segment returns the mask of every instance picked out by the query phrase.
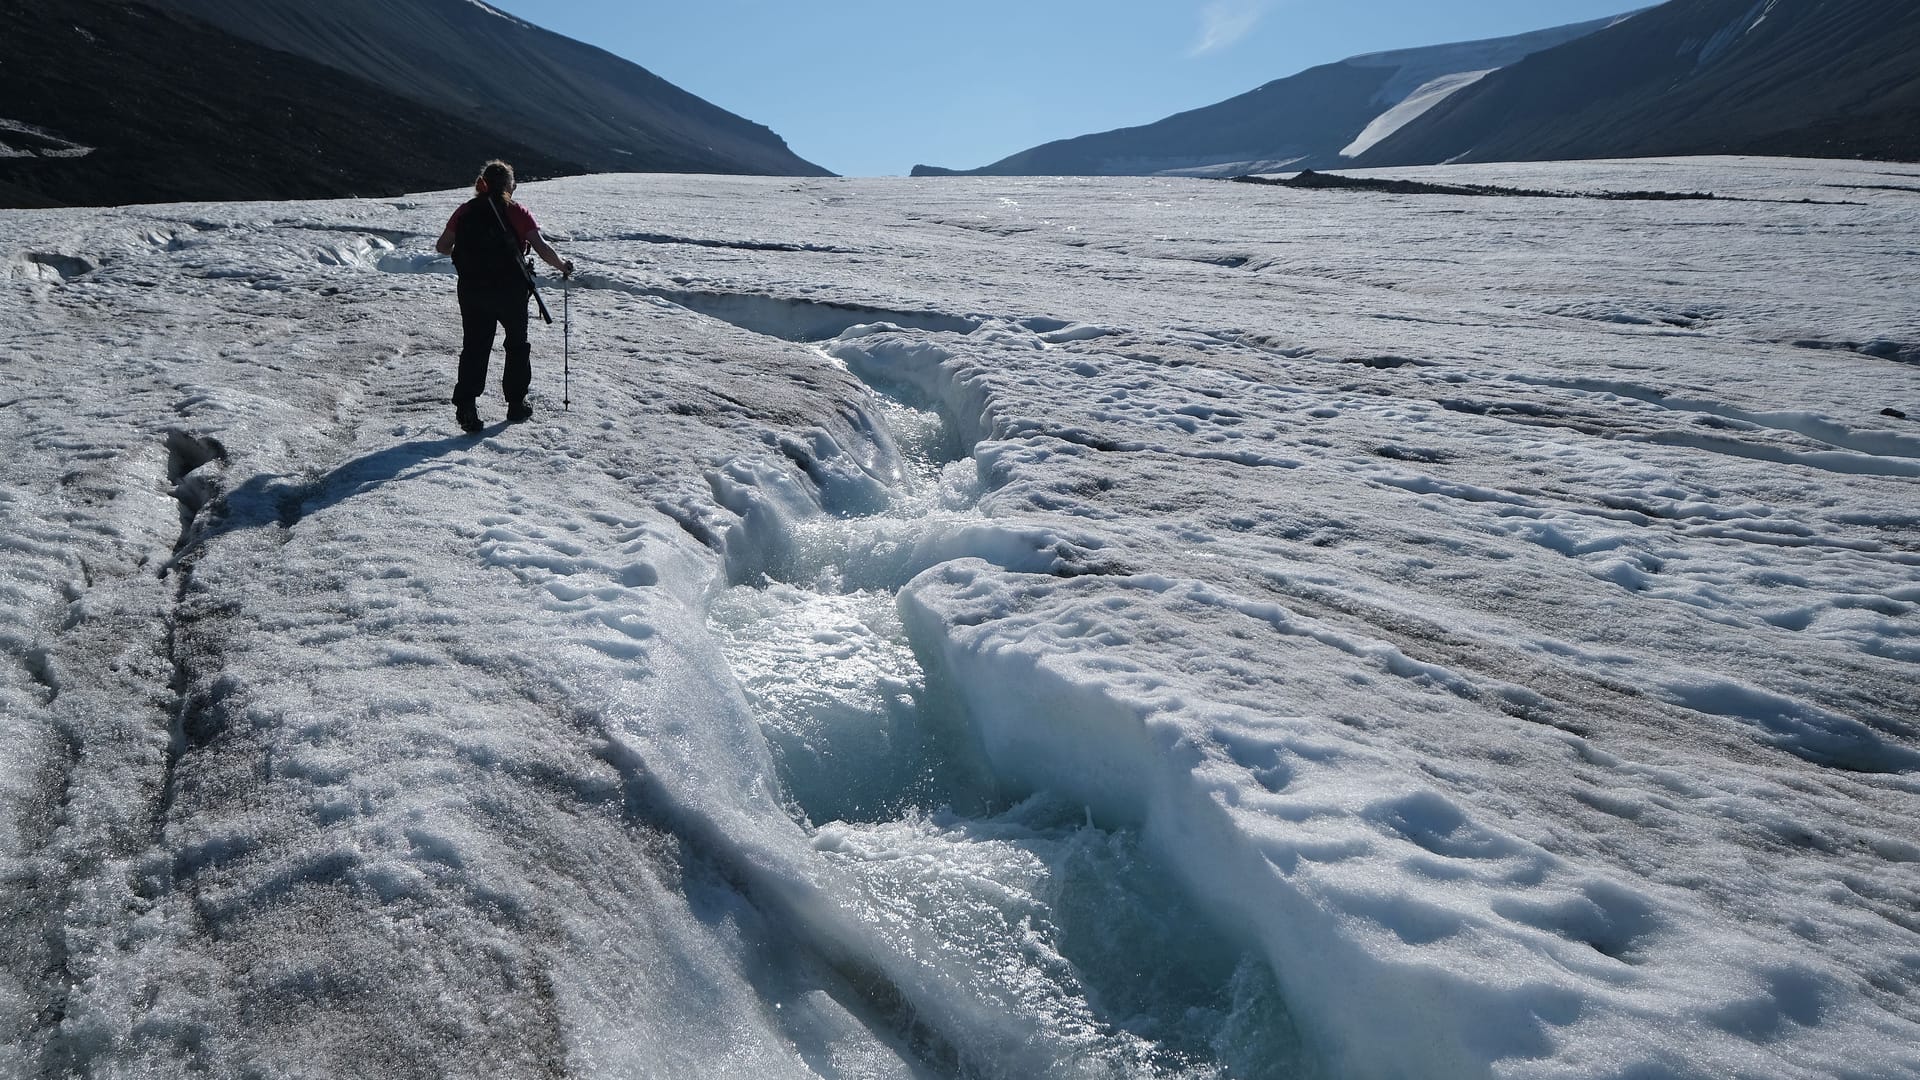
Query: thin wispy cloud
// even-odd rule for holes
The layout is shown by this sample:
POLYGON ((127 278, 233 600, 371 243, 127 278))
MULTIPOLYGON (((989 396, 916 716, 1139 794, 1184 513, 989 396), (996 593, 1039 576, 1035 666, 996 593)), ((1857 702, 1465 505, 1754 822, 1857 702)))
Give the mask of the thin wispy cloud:
POLYGON ((1201 10, 1201 25, 1195 41, 1186 54, 1190 57, 1197 57, 1220 51, 1232 46, 1247 36, 1257 25, 1272 6, 1272 0, 1211 0, 1201 10))

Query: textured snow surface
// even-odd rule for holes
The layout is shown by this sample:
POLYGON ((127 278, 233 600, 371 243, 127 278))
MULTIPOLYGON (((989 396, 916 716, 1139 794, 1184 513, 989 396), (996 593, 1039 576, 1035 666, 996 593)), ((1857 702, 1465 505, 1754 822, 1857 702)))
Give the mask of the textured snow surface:
POLYGON ((1920 356, 1920 169, 1848 163, 1700 160, 1398 170, 1397 175, 1541 189, 1717 191, 1753 202, 1610 202, 1301 191, 1178 179, 847 181, 603 175, 525 187, 523 197, 584 273, 571 295, 571 409, 562 410, 561 333, 536 330, 536 419, 462 437, 446 404, 459 332, 449 269, 430 246, 459 197, 0 213, 0 598, 0 1075, 27 1077, 1914 1077, 1920 1057, 1920 426, 1920 356))

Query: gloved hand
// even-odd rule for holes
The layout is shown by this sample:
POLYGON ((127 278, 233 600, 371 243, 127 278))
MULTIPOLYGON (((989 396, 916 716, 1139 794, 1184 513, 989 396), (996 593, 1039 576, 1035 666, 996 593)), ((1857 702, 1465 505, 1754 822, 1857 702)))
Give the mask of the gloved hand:
POLYGON ((573 274, 575 270, 575 265, 573 261, 569 259, 563 259, 562 263, 561 272, 563 278, 570 278, 573 274))

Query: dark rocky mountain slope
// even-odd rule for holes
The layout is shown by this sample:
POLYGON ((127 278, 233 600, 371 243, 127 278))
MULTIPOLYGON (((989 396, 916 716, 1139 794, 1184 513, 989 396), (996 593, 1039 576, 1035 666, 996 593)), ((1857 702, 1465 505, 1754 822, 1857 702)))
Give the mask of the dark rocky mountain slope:
POLYGON ((536 175, 584 171, 583 166, 503 139, 477 126, 420 106, 314 62, 260 47, 204 23, 126 0, 0 1, 0 206, 24 207, 194 200, 242 200, 388 194, 458 185, 471 176, 485 152, 505 154, 536 175))
POLYGON ((232 4, 229 22, 247 27, 248 37, 189 12, 222 6, 209 0, 0 0, 0 208, 204 200, 221 201, 387 195, 464 185, 487 157, 506 157, 527 177, 605 171, 697 171, 815 175, 823 171, 791 154, 777 136, 603 52, 511 19, 470 0, 332 0, 328 5, 259 0, 232 4), (405 70, 405 78, 369 79, 390 65, 405 70), (504 64, 511 77, 490 78, 487 64, 504 64), (544 65, 544 81, 525 74, 524 65, 544 65), (541 126, 534 117, 572 121, 541 126))
POLYGON ((1600 32, 1533 55, 1463 90, 1360 156, 1357 165, 1407 165, 1453 160, 1482 161, 1723 154, 1920 159, 1920 5, 1912 0, 1673 0, 1600 32))
POLYGON ((1155 123, 1050 142, 971 171, 917 165, 914 175, 1138 175, 1173 172, 1206 174, 1337 166, 1346 162, 1341 154, 1377 121, 1430 86, 1443 95, 1487 71, 1511 64, 1526 56, 1597 31, 1612 22, 1606 19, 1502 38, 1370 54, 1316 67, 1219 103, 1170 116, 1155 123))
POLYGON ((150 0, 154 4, 200 18, 251 41, 303 56, 557 158, 576 161, 590 171, 650 171, 785 175, 828 175, 825 170, 794 155, 774 132, 718 107, 611 53, 538 27, 471 0, 150 0))

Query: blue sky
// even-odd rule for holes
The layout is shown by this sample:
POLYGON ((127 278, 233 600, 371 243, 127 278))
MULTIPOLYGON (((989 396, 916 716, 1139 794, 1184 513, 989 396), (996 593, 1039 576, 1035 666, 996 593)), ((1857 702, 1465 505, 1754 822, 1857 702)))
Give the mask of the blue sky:
POLYGON ((900 175, 917 163, 972 168, 1045 141, 1142 123, 1224 99, 1309 67, 1360 53, 1509 34, 1620 13, 1648 0, 1354 0, 673 0, 488 0, 504 11, 623 56, 703 98, 772 128, 801 156, 845 175, 900 175))

